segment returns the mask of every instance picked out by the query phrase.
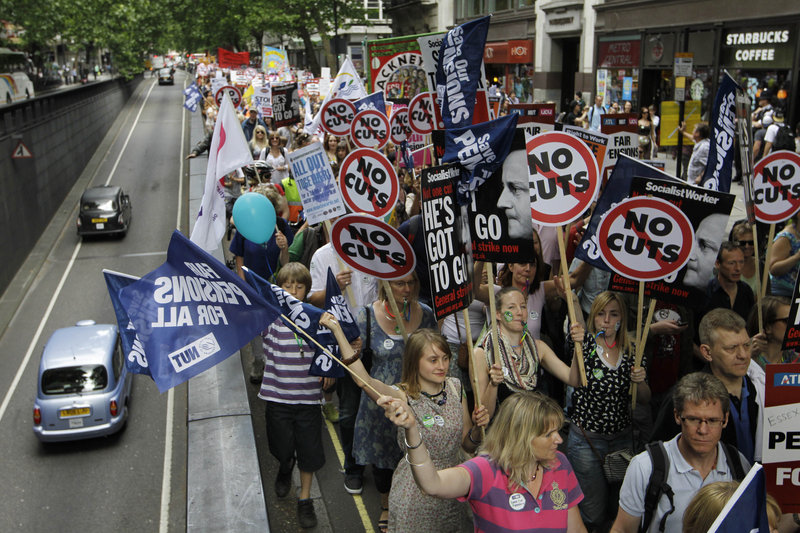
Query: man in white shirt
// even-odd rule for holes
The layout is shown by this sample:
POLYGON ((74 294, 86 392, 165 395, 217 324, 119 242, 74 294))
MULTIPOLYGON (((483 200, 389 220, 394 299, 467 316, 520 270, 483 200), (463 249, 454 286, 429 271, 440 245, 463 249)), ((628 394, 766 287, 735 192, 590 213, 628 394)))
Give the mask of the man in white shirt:
POLYGON ((601 115, 609 113, 607 107, 603 105, 603 96, 597 95, 595 98, 595 103, 588 112, 587 118, 589 121, 589 129, 600 132, 601 128, 601 115))
POLYGON ((687 183, 698 186, 704 174, 708 159, 710 143, 709 138, 710 130, 708 125, 702 122, 696 124, 691 135, 685 131, 685 123, 682 123, 679 130, 688 140, 692 140, 695 143, 691 157, 688 164, 687 173, 687 183))

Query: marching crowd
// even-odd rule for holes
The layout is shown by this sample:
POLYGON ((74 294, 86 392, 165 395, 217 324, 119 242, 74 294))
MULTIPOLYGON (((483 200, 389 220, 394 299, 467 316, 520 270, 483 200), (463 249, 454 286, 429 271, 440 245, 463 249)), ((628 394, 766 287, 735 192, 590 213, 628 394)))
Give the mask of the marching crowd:
MULTIPOLYGON (((324 227, 305 224, 296 184, 288 170, 287 153, 320 139, 335 173, 351 147, 347 139, 326 134, 318 139, 303 130, 303 122, 279 128, 252 109, 240 119, 256 163, 250 171, 226 177, 226 199, 230 207, 245 189, 263 193, 273 204, 279 217, 274 235, 262 246, 233 233, 229 247, 231 264, 243 277, 243 265, 300 299, 322 308, 326 297, 327 271, 331 269, 360 330, 360 339, 349 343, 335 317, 326 313, 320 322, 335 334, 348 374, 336 380, 307 374, 314 348, 280 321, 270 324, 242 352, 252 364, 250 377, 265 402, 269 448, 281 465, 273 486, 278 497, 288 496, 294 464, 301 471, 297 521, 305 529, 318 523, 310 497, 311 478, 324 464, 322 437, 323 416, 337 423, 345 458, 344 490, 360 495, 368 466, 383 509, 376 522, 381 531, 437 532, 478 531, 668 531, 705 532, 750 466, 762 458, 765 364, 799 361, 798 354, 781 350, 795 280, 800 268, 800 215, 796 215, 775 238, 769 265, 754 254, 754 229, 746 222, 737 222, 724 242, 709 242, 699 282, 707 291, 704 305, 679 306, 658 301, 648 337, 636 342, 638 302, 626 294, 607 291, 608 274, 568 255, 571 291, 565 291, 555 229, 534 225, 534 261, 528 264, 474 265, 474 299, 468 310, 437 321, 433 315, 420 216, 419 181, 399 170, 403 190, 394 221, 417 254, 417 269, 408 276, 384 284, 339 262, 324 227), (756 318, 756 261, 769 270, 770 288, 761 304, 765 322, 760 332, 756 318), (578 311, 574 323, 567 319, 567 300, 572 298, 578 311), (583 384, 575 348, 582 350, 586 380, 583 384)), ((652 109, 641 108, 642 158, 655 157, 657 120, 652 109)), ((770 528, 798 532, 797 515, 783 515, 770 497, 770 528)), ((576 100, 567 119, 593 129, 600 121, 591 108, 576 100)), ((194 157, 208 148, 217 106, 208 96, 203 112, 207 135, 187 157, 194 157)), ((390 161, 398 159, 393 147, 385 149, 390 161)))

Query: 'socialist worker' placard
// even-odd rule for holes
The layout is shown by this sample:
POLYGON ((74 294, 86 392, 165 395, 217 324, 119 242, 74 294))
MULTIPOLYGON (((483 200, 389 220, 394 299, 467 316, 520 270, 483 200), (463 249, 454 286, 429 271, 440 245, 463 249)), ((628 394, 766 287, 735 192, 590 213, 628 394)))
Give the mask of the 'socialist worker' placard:
POLYGON ((433 307, 437 320, 469 306, 472 284, 468 276, 466 248, 462 238, 460 208, 456 201, 456 187, 459 177, 458 166, 441 166, 423 170, 421 176, 422 214, 425 239, 425 248, 428 261, 433 307))

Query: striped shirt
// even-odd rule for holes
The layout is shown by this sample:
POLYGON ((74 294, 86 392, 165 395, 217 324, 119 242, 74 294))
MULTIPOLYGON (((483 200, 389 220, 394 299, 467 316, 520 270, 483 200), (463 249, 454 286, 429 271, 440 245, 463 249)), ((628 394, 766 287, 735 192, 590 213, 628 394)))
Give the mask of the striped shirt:
POLYGON ((263 347, 266 360, 259 397, 265 400, 281 403, 294 404, 321 404, 321 382, 319 377, 309 375, 309 370, 314 351, 305 341, 297 337, 279 318, 262 332, 263 347))
POLYGON ((549 533, 566 532, 568 524, 568 510, 579 503, 584 497, 570 463, 562 453, 556 451, 556 459, 551 467, 544 470, 539 497, 535 499, 526 489, 519 487, 513 493, 508 489, 508 475, 485 455, 480 455, 460 465, 468 471, 471 481, 469 493, 458 500, 469 502, 473 512, 475 533, 526 532, 549 533))

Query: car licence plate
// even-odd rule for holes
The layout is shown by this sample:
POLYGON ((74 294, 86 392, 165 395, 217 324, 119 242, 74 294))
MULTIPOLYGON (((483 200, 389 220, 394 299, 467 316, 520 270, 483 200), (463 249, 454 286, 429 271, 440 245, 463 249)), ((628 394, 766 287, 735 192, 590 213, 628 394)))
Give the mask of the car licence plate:
POLYGON ((96 223, 95 226, 95 228, 99 230, 104 229, 104 224, 102 223, 96 223))
POLYGON ((80 408, 74 408, 64 409, 60 410, 60 418, 90 416, 90 407, 82 407, 80 408))
POLYGON ((106 218, 92 218, 91 221, 93 223, 104 223, 108 221, 108 219, 106 218))

